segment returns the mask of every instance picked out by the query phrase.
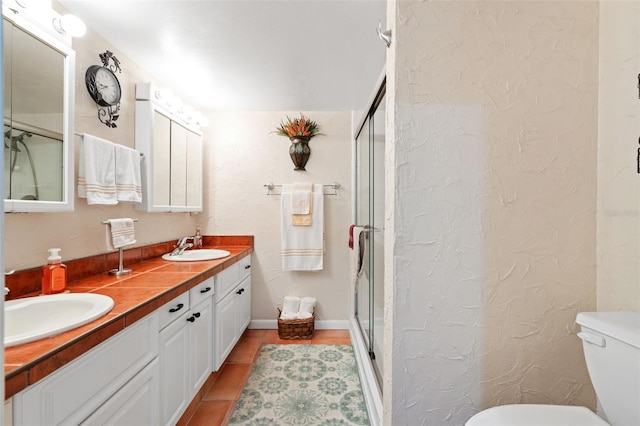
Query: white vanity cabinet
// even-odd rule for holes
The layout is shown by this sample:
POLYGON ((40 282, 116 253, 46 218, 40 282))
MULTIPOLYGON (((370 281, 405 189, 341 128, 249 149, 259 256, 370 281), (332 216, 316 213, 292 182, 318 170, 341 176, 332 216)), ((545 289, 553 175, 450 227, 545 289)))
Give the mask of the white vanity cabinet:
POLYGON ((215 292, 214 296, 215 310, 214 328, 215 332, 214 359, 214 371, 218 370, 235 345, 250 322, 251 310, 251 258, 248 256, 215 276, 215 292))
POLYGON ((190 348, 191 351, 189 375, 190 393, 192 398, 202 386, 210 375, 213 370, 212 365, 213 331, 213 310, 214 278, 212 277, 204 282, 200 285, 195 287, 190 290, 190 300, 194 305, 191 309, 191 316, 186 319, 190 322, 189 330, 190 348))
POLYGON ((211 373, 212 369, 211 359, 212 343, 212 297, 214 293, 213 278, 210 278, 160 308, 160 374, 161 404, 160 423, 164 425, 172 425, 178 421, 197 392, 211 373))
POLYGON ((203 173, 202 162, 202 133, 196 128, 190 125, 164 106, 156 95, 157 89, 148 83, 136 84, 135 147, 144 155, 141 168, 143 201, 136 205, 137 209, 149 212, 202 212, 203 173))
POLYGON ((160 424, 175 424, 188 405, 187 378, 188 331, 186 320, 189 308, 188 293, 184 293, 158 310, 165 321, 161 321, 160 342, 160 375, 161 403, 160 424))
POLYGON ((218 370, 249 324, 251 312, 251 257, 247 256, 216 275, 203 281, 58 370, 12 397, 13 424, 17 426, 82 424, 139 425, 175 425, 214 370, 218 370))
POLYGON ((157 363, 158 347, 158 315, 154 313, 142 319, 32 386, 17 394, 13 398, 14 425, 18 425, 103 424, 102 419, 108 419, 108 423, 125 425, 140 424, 157 424, 160 404, 159 396, 157 363))

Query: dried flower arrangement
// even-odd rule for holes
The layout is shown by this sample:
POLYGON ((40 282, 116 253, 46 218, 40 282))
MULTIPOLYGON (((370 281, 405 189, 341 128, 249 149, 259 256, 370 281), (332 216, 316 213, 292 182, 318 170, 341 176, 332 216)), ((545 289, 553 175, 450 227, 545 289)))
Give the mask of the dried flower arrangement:
POLYGON ((302 114, 301 114, 300 118, 291 118, 287 116, 287 120, 285 122, 281 122, 279 127, 276 128, 276 133, 289 138, 306 138, 310 139, 315 136, 320 135, 319 131, 320 129, 318 124, 314 121, 309 119, 302 114))

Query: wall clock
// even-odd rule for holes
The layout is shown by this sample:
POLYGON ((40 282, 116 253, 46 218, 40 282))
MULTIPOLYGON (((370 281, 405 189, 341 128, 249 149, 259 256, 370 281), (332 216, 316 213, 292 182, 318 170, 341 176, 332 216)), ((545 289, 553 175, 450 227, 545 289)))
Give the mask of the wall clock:
POLYGON ((98 106, 98 117, 101 122, 109 127, 113 128, 117 127, 116 122, 119 116, 120 102, 122 94, 121 87, 115 72, 121 72, 120 63, 116 57, 109 50, 104 53, 99 55, 103 65, 93 65, 88 68, 85 74, 85 83, 90 96, 98 106))

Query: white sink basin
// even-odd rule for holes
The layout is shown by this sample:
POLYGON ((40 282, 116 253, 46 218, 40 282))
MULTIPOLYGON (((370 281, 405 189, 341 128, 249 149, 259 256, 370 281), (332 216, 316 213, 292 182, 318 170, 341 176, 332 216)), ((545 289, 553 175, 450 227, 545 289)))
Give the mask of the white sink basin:
POLYGON ((5 329, 4 342, 6 348, 48 337, 79 327, 105 315, 113 308, 115 302, 109 297, 104 295, 87 293, 68 293, 53 295, 39 296, 13 300, 5 302, 5 329))
POLYGON ((183 254, 171 256, 170 254, 166 254, 162 256, 162 259, 170 261, 174 261, 183 262, 188 261, 198 261, 213 260, 223 258, 229 256, 230 252, 225 250, 215 249, 200 249, 196 250, 187 250, 183 252, 183 254))

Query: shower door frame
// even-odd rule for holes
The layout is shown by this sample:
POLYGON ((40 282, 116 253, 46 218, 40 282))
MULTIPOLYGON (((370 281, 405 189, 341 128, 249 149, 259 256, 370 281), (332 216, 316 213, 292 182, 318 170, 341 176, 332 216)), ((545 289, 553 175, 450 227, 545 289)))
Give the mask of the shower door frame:
MULTIPOLYGON (((382 389, 382 348, 377 343, 382 341, 383 328, 376 330, 376 313, 383 305, 383 299, 376 307, 375 294, 384 288, 384 275, 378 272, 385 267, 379 264, 382 260, 377 254, 375 240, 383 236, 383 223, 376 223, 376 209, 380 209, 380 200, 382 208, 382 219, 384 215, 384 194, 379 201, 376 197, 376 188, 384 190, 384 170, 382 170, 382 182, 376 183, 375 167, 380 153, 375 147, 375 118, 380 106, 385 101, 386 87, 386 80, 384 76, 368 111, 363 117, 355 133, 355 147, 354 158, 356 162, 354 212, 355 220, 358 225, 366 225, 367 229, 361 231, 367 233, 368 255, 368 260, 365 264, 368 268, 367 274, 368 296, 369 302, 365 313, 368 318, 361 318, 359 307, 360 284, 358 284, 354 299, 354 317, 370 359, 380 393, 382 389), (361 188, 359 179, 361 170, 359 166, 359 145, 363 141, 359 139, 362 134, 366 134, 368 162, 367 167, 368 181, 365 187, 368 191, 367 202, 368 206, 364 207, 359 205, 361 188), (368 217, 364 222, 360 216, 360 209, 365 209, 368 217), (358 223, 359 219, 364 223, 358 223), (367 325, 363 324, 365 320, 367 325)), ((382 167, 384 164, 384 151, 382 151, 382 167)))

